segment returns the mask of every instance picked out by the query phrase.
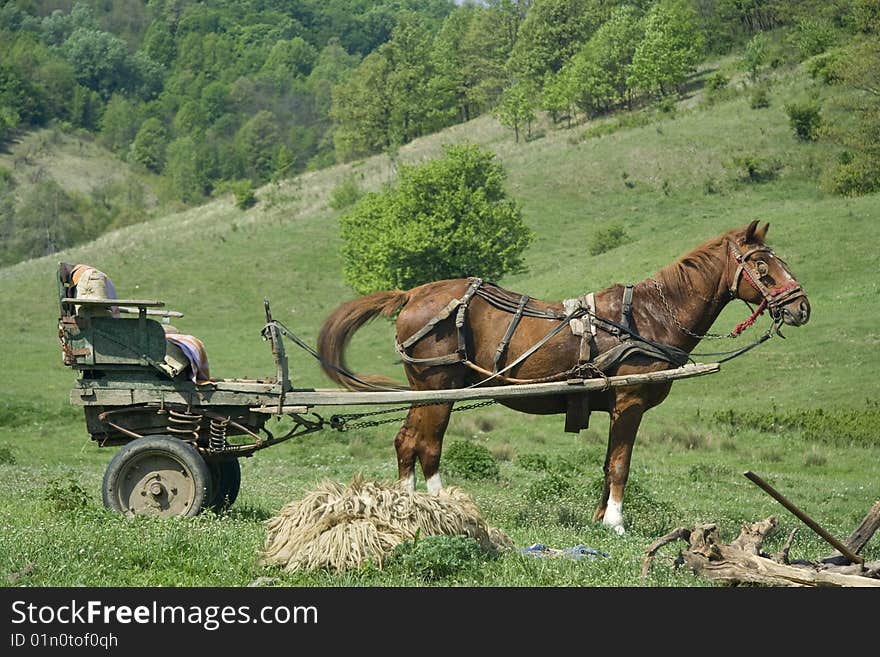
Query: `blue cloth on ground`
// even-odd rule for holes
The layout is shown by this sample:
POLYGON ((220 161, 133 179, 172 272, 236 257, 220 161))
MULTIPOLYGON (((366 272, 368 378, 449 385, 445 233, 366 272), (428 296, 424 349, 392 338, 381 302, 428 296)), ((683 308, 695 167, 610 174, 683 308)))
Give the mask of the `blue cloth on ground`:
POLYGON ((610 557, 610 554, 600 550, 582 545, 578 545, 561 549, 551 548, 544 544, 537 543, 519 550, 520 554, 541 557, 546 557, 578 559, 584 558, 595 559, 598 557, 610 557))

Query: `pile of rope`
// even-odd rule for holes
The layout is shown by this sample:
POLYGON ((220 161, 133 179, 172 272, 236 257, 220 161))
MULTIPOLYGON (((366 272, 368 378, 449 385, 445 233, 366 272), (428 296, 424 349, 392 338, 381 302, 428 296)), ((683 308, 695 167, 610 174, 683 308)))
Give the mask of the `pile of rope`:
POLYGON ((287 504, 268 523, 268 532, 260 564, 266 566, 278 566, 287 571, 326 569, 339 572, 372 562, 381 568, 387 558, 398 544, 421 537, 440 535, 463 536, 475 539, 485 551, 495 553, 514 547, 512 540, 499 530, 487 525, 474 501, 458 487, 445 488, 439 495, 409 491, 397 483, 389 484, 365 481, 361 475, 356 475, 348 486, 325 480, 301 499, 287 504))

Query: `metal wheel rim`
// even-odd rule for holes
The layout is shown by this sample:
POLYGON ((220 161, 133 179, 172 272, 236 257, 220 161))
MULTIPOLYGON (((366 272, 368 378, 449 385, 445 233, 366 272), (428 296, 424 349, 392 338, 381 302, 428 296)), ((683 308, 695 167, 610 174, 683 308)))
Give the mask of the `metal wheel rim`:
POLYGON ((183 516, 195 503, 197 495, 197 488, 189 469, 185 463, 174 455, 162 450, 148 450, 133 457, 120 470, 117 480, 116 495, 122 508, 130 515, 149 515, 162 517, 183 516))

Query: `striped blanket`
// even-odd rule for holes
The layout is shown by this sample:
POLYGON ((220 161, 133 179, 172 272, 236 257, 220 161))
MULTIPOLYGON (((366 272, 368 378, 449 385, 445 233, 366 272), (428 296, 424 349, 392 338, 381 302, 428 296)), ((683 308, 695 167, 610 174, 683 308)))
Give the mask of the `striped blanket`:
POLYGON ((209 364, 207 354, 204 345, 201 340, 193 336, 179 333, 166 333, 166 340, 171 343, 177 345, 188 359, 190 366, 190 378, 194 383, 199 384, 210 382, 209 364))

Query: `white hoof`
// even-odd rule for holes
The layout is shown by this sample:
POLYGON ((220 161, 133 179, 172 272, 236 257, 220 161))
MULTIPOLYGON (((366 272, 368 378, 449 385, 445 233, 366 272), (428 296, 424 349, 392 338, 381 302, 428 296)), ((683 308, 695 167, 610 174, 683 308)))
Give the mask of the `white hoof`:
POLYGON ((442 483, 441 478, 439 473, 436 473, 430 477, 426 480, 426 484, 429 494, 434 495, 439 495, 442 489, 442 483))
POLYGON ((604 524, 610 527, 619 535, 623 535, 625 532, 622 513, 622 503, 609 499, 603 519, 603 524, 604 524))

